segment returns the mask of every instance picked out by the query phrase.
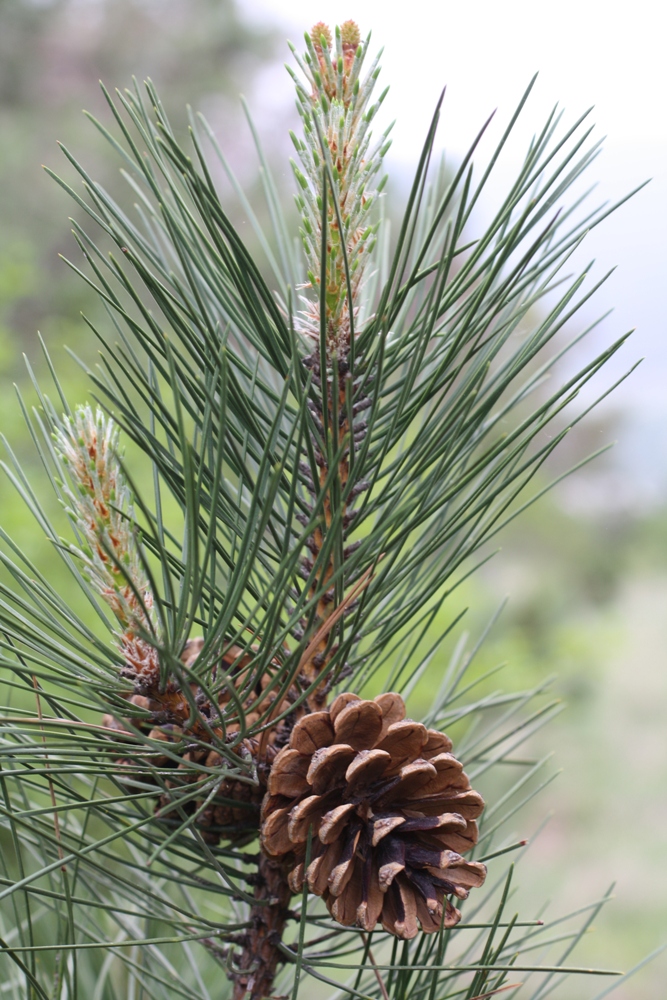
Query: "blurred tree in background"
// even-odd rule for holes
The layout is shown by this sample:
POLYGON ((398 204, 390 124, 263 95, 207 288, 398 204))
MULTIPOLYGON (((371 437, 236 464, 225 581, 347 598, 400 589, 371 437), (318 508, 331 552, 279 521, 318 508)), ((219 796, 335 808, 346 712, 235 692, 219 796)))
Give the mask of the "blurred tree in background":
MULTIPOLYGON (((245 23, 234 0, 0 0, 0 297, 0 379, 5 389, 0 395, 0 427, 14 449, 26 452, 27 463, 36 462, 11 384, 30 390, 23 353, 39 373, 44 363, 37 332, 42 335, 74 399, 86 396, 90 386, 83 371, 70 360, 63 362, 66 344, 83 362, 94 363, 97 347, 79 315, 99 316, 100 302, 58 257, 72 255, 73 243, 68 215, 76 208, 46 175, 41 164, 61 168, 62 156, 55 144, 59 139, 93 167, 102 184, 114 194, 122 185, 117 165, 109 160, 103 139, 82 113, 83 108, 104 118, 106 105, 99 86, 100 79, 109 89, 129 87, 132 77, 154 79, 174 116, 174 127, 186 128, 186 101, 205 111, 223 139, 231 162, 249 140, 238 92, 278 50, 276 33, 245 23)), ((27 522, 22 533, 24 512, 12 488, 3 476, 0 491, 6 526, 17 529, 28 553, 44 548, 27 522)), ((52 571, 60 573, 59 560, 53 560, 52 571)), ((238 222, 238 213, 232 205, 230 215, 238 222)), ((252 178, 246 178, 247 188, 252 190, 252 178)))
POLYGON ((83 106, 95 114, 104 106, 98 83, 101 78, 109 88, 128 86, 132 77, 153 77, 183 126, 185 119, 185 96, 198 107, 204 106, 216 123, 223 119, 226 143, 233 156, 234 134, 242 123, 237 91, 275 50, 274 36, 243 24, 233 0, 0 0, 0 190, 0 319, 1 323, 0 362, 3 377, 23 379, 22 349, 35 358, 36 331, 41 329, 51 348, 64 339, 86 358, 88 337, 77 318, 89 302, 80 283, 57 258, 71 249, 67 212, 71 211, 59 189, 43 174, 40 164, 61 162, 54 142, 60 138, 94 165, 104 184, 114 190, 118 170, 102 154, 102 141, 80 112, 83 106))

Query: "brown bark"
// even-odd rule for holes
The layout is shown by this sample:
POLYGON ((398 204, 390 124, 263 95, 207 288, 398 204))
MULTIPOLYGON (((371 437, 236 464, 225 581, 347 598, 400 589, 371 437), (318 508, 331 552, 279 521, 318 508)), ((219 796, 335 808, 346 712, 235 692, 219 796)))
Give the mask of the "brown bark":
POLYGON ((289 903, 292 895, 283 867, 262 852, 258 866, 258 882, 255 889, 255 898, 258 902, 251 910, 252 925, 248 933, 248 940, 241 954, 236 971, 233 975, 234 983, 233 1000, 264 1000, 272 996, 273 983, 282 954, 279 948, 285 926, 290 914, 289 903))

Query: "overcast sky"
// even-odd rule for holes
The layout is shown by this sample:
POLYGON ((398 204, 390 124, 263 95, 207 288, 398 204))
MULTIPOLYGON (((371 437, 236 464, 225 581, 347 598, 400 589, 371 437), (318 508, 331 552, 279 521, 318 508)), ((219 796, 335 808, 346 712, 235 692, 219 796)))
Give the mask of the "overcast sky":
MULTIPOLYGON (((482 122, 495 107, 498 131, 506 122, 535 71, 540 74, 504 172, 507 178, 526 142, 558 101, 570 122, 592 105, 597 137, 607 136, 603 153, 590 170, 590 180, 599 182, 599 198, 617 198, 651 176, 652 183, 587 239, 586 257, 596 256, 598 274, 617 264, 618 269, 591 309, 590 316, 616 307, 600 334, 606 340, 637 326, 633 344, 626 348, 622 364, 644 354, 648 359, 616 399, 633 410, 636 422, 656 431, 667 419, 667 344, 665 314, 667 199, 667 65, 662 5, 650 0, 621 5, 597 0, 560 0, 556 5, 525 0, 449 2, 355 0, 342 4, 326 0, 245 0, 244 9, 252 19, 267 19, 276 24, 302 49, 302 32, 319 18, 333 25, 351 17, 358 21, 363 35, 372 28, 374 47, 385 45, 381 83, 391 85, 384 119, 397 118, 392 155, 395 172, 415 165, 439 91, 448 85, 439 141, 454 157, 464 152, 482 122)), ((286 72, 277 66, 264 76, 262 98, 284 106, 293 99, 286 72)))
POLYGON ((618 141, 666 141, 665 101, 664 12, 655 0, 639 0, 622 6, 596 0, 560 0, 556 6, 520 0, 462 3, 413 0, 405 5, 385 0, 356 0, 344 4, 323 0, 245 0, 254 17, 269 15, 272 21, 283 24, 294 42, 300 44, 303 31, 317 18, 333 24, 353 16, 364 34, 372 29, 376 45, 385 47, 383 76, 393 85, 392 104, 401 122, 400 146, 406 148, 424 134, 431 108, 443 84, 447 83, 451 101, 449 128, 452 142, 465 141, 469 119, 480 119, 492 105, 510 107, 535 70, 541 71, 540 96, 544 108, 558 100, 571 109, 596 104, 598 125, 618 141))

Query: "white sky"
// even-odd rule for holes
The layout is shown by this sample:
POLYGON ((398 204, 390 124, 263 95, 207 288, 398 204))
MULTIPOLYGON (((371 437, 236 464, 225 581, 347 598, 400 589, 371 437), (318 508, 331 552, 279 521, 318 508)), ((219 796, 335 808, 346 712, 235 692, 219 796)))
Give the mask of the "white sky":
POLYGON ((667 20, 664 7, 655 0, 640 0, 622 4, 607 0, 560 0, 557 4, 511 0, 452 2, 354 0, 343 4, 329 0, 246 0, 244 7, 255 19, 267 14, 273 22, 283 23, 293 42, 300 44, 303 31, 319 18, 333 25, 351 16, 359 23, 363 35, 372 28, 376 45, 385 47, 383 78, 393 84, 392 103, 401 124, 401 148, 423 136, 432 106, 444 82, 451 97, 450 135, 453 142, 464 139, 469 119, 478 120, 493 106, 509 108, 535 71, 540 70, 540 95, 544 107, 557 100, 572 109, 596 104, 598 125, 618 141, 667 140, 667 124, 664 111, 666 70, 665 43, 667 20))
MULTIPOLYGON (((363 35, 372 28, 374 47, 386 46, 379 84, 391 86, 383 122, 396 118, 392 156, 395 171, 415 165, 441 87, 448 84, 441 126, 441 144, 455 156, 464 152, 483 120, 497 107, 496 136, 507 121, 534 72, 540 74, 503 175, 508 178, 526 142, 556 102, 565 108, 569 123, 594 104, 595 138, 607 137, 602 155, 590 169, 589 181, 598 181, 601 198, 616 198, 651 176, 653 183, 587 239, 586 258, 597 257, 596 274, 618 263, 618 269, 587 315, 590 319, 615 305, 613 317, 605 322, 601 335, 605 341, 637 326, 632 346, 624 349, 623 364, 646 354, 647 360, 615 399, 633 409, 635 419, 663 437, 667 410, 667 341, 664 314, 667 262, 665 234, 667 223, 667 59, 665 52, 667 13, 658 0, 635 0, 631 3, 565 0, 551 3, 524 0, 428 1, 355 0, 342 4, 328 0, 245 0, 244 11, 251 20, 266 19, 282 28, 301 51, 303 32, 319 19, 334 25, 352 16, 359 24, 363 35)), ((261 95, 255 91, 253 101, 285 107, 292 99, 291 84, 283 68, 275 67, 264 75, 261 95)))

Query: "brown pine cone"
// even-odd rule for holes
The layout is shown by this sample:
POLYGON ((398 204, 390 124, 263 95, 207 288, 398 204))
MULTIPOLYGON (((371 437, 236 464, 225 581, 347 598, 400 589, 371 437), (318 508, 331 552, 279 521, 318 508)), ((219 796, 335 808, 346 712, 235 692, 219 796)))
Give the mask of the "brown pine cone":
MULTIPOLYGON (((160 821, 171 827, 180 826, 185 816, 194 814, 202 805, 203 799, 191 798, 179 804, 179 800, 194 782, 206 783, 210 793, 210 776, 196 765, 224 769, 228 766, 221 755, 212 748, 200 745, 210 738, 205 726, 196 732, 185 732, 183 726, 190 716, 190 703, 172 681, 165 693, 151 692, 128 697, 129 716, 133 707, 141 711, 133 724, 152 740, 172 744, 184 743, 191 734, 198 737, 198 744, 179 754, 181 762, 177 763, 173 756, 141 749, 116 762, 121 770, 141 783, 159 785, 154 770, 173 770, 173 777, 163 778, 164 788, 156 804, 156 813, 160 821), (150 765, 150 769, 142 769, 143 761, 150 765)), ((260 807, 266 786, 266 776, 279 749, 289 739, 290 725, 287 719, 268 732, 262 748, 258 739, 245 739, 236 752, 250 754, 258 764, 259 786, 231 778, 220 781, 214 800, 198 815, 195 823, 206 842, 215 845, 222 839, 236 843, 251 841, 258 832, 260 807)), ((275 693, 263 694, 271 679, 271 671, 267 671, 244 701, 245 726, 253 725, 275 700, 275 693)), ((243 687, 243 670, 250 660, 238 647, 232 647, 221 661, 227 668, 237 660, 238 688, 243 687)), ((186 643, 181 659, 186 666, 192 666, 200 653, 204 640, 196 637, 186 643)), ((128 721, 105 714, 102 725, 119 733, 130 730, 128 721)), ((281 714, 288 709, 297 692, 291 692, 276 708, 275 715, 281 714)), ((218 698, 219 708, 224 709, 232 698, 226 687, 218 698)), ((229 738, 238 734, 239 724, 232 723, 226 726, 224 735, 229 738)), ((222 739, 223 734, 209 711, 208 715, 214 732, 222 739)), ((192 684, 191 695, 197 697, 197 686, 192 684)))
MULTIPOLYGON (((218 784, 215 797, 197 817, 195 823, 206 843, 217 846, 221 839, 240 845, 256 838, 259 822, 259 809, 263 791, 256 785, 226 777, 218 784)), ((183 821, 183 815, 190 816, 199 810, 204 802, 203 798, 191 798, 179 804, 179 788, 183 794, 196 782, 205 782, 210 777, 192 764, 205 765, 210 768, 221 768, 226 765, 221 755, 214 750, 198 749, 184 753, 181 763, 174 768, 174 777, 165 779, 165 788, 156 805, 156 818, 169 827, 179 826, 183 821)), ((210 784, 205 791, 210 792, 210 784)))
POLYGON ((465 861, 460 855, 474 846, 478 834, 476 820, 485 806, 480 795, 473 791, 459 761, 450 752, 453 745, 446 735, 405 718, 405 706, 399 694, 386 693, 369 702, 349 693, 339 695, 328 710, 307 714, 296 723, 287 746, 279 752, 273 764, 262 809, 261 843, 267 855, 283 859, 292 892, 300 892, 306 879, 309 890, 323 898, 332 916, 343 925, 355 924, 370 932, 380 920, 385 930, 403 939, 416 936, 419 922, 425 932, 435 932, 443 925, 450 928, 460 920, 460 913, 446 897, 467 898, 470 888, 482 885, 487 872, 483 863, 465 861), (308 828, 312 828, 311 862, 304 873, 308 828))

